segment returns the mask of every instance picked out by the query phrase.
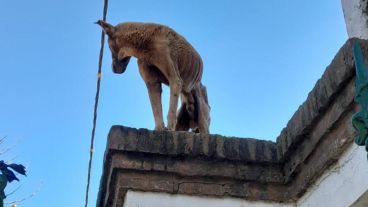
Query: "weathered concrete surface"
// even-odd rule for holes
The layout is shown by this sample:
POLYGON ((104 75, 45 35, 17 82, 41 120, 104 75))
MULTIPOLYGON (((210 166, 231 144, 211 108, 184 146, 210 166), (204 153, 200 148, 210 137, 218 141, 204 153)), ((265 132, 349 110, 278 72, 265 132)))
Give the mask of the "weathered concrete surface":
MULTIPOLYGON (((338 94, 345 88, 347 84, 351 83, 351 91, 345 93, 353 93, 348 97, 342 96, 340 99, 346 104, 352 103, 355 90, 351 82, 355 74, 352 52, 352 43, 355 39, 351 39, 345 43, 345 44, 339 51, 320 79, 317 82, 315 86, 308 95, 307 99, 294 114, 277 139, 279 157, 283 159, 290 158, 289 153, 292 152, 301 140, 305 140, 305 136, 313 130, 314 125, 318 123, 321 116, 330 108, 338 94)), ((364 53, 368 55, 367 41, 363 41, 362 43, 364 53)), ((336 121, 332 120, 325 126, 328 127, 336 121)))
POLYGON ((222 197, 226 196, 247 198, 249 200, 256 200, 261 197, 267 200, 277 200, 283 197, 286 188, 283 184, 284 180, 282 169, 278 162, 277 148, 274 142, 243 138, 228 138, 218 135, 205 135, 186 132, 152 131, 144 129, 137 129, 120 126, 113 126, 110 130, 105 158, 105 166, 100 193, 107 197, 102 206, 121 206, 123 201, 115 198, 123 199, 127 190, 133 190, 153 192, 163 192, 175 194, 197 195, 222 197), (122 195, 116 195, 117 191, 122 195))
POLYGON ((368 166, 366 152, 364 148, 356 145, 351 145, 343 154, 335 165, 329 169, 324 173, 317 180, 297 202, 297 207, 323 207, 327 206, 340 207, 368 207, 367 195, 361 197, 361 195, 365 193, 368 188, 368 179, 366 179, 368 172, 368 166))
POLYGON ((278 163, 277 150, 274 142, 245 138, 226 137, 218 135, 199 134, 187 132, 156 131, 152 131, 145 129, 138 129, 119 126, 113 126, 110 131, 109 136, 108 149, 128 152, 138 152, 150 154, 187 157, 201 157, 209 159, 219 160, 243 161, 252 163, 257 162, 278 163))
POLYGON ((358 38, 367 40, 368 38, 368 1, 366 0, 341 0, 345 20, 347 31, 349 38, 358 38))
MULTIPOLYGON (((171 194, 180 194, 219 197, 236 197, 252 201, 257 200, 288 203, 297 201, 320 176, 335 163, 353 142, 355 133, 351 125, 351 118, 358 106, 353 102, 355 91, 354 81, 355 73, 352 52, 352 42, 357 40, 349 40, 340 50, 323 75, 309 94, 307 99, 297 110, 279 136, 276 143, 267 141, 245 138, 229 138, 218 135, 203 135, 185 132, 160 132, 116 126, 112 127, 109 135, 104 164, 104 170, 101 182, 98 206, 123 206, 125 193, 130 190, 148 192, 163 192, 171 194)), ((368 41, 359 40, 362 44, 365 57, 368 57, 368 41)))

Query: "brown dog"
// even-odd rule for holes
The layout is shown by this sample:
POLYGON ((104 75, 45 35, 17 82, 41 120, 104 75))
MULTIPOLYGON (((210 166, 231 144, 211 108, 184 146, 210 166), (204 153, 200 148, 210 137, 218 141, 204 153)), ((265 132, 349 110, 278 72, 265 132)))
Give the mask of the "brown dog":
POLYGON ((155 121, 155 130, 161 130, 165 129, 162 112, 161 94, 162 92, 161 83, 169 85, 170 89, 170 102, 168 116, 168 123, 167 128, 170 130, 190 130, 202 133, 209 133, 210 115, 209 116, 210 108, 208 104, 207 92, 205 87, 201 83, 203 67, 201 58, 194 48, 180 35, 170 28, 159 24, 143 23, 123 23, 116 26, 113 26, 101 20, 97 22, 109 37, 108 41, 112 56, 112 68, 114 73, 124 73, 131 57, 133 56, 137 58, 140 73, 147 86, 155 121), (181 95, 182 104, 177 117, 177 108, 179 95, 181 95))

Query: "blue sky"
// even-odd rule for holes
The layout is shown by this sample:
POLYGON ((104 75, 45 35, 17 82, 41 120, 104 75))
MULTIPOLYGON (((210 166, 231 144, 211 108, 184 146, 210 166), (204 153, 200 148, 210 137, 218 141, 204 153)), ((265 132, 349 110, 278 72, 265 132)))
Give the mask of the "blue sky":
MULTIPOLYGON (((135 21, 154 22, 168 25, 184 36, 200 53, 204 62, 203 84, 207 86, 212 117, 211 132, 224 135, 274 140, 298 107, 306 99, 307 95, 341 46, 347 39, 340 0, 312 0, 306 1, 284 0, 253 1, 165 0, 118 1, 110 0, 108 21, 115 24, 125 21, 135 21)), ((21 177, 21 182, 12 184, 7 188, 9 192, 21 185, 20 190, 8 197, 7 202, 22 199, 35 192, 37 194, 17 206, 61 207, 70 206, 83 206, 86 181, 90 136, 101 30, 94 22, 102 16, 103 1, 44 0, 24 1, 2 1, 0 8, 0 24, 2 28, 0 34, 0 136, 7 136, 7 140, 0 147, 12 147, 11 151, 1 155, 3 159, 25 164, 28 168, 28 177, 21 177)), ((90 196, 90 206, 95 206, 107 134, 111 126, 118 124, 132 127, 153 129, 154 125, 150 104, 145 86, 138 73, 136 61, 132 59, 124 75, 112 74, 110 53, 106 47, 103 65, 103 75, 96 135, 90 196)), ((168 89, 164 88, 163 101, 166 116, 168 102, 168 89)))

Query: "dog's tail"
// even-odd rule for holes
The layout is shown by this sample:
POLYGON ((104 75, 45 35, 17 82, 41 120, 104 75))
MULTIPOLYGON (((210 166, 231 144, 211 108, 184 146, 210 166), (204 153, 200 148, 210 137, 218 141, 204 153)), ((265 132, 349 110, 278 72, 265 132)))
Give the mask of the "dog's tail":
POLYGON ((176 131, 187 131, 190 129, 195 132, 205 133, 209 134, 210 116, 210 105, 209 107, 207 92, 206 87, 199 83, 191 92, 186 94, 182 94, 182 104, 179 110, 177 118, 176 131))

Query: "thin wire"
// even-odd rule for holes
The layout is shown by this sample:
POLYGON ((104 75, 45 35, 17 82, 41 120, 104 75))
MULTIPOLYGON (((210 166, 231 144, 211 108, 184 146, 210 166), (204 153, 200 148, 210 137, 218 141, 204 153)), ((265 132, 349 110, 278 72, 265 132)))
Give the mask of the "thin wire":
MULTIPOLYGON (((94 145, 95 133, 97 117, 97 112, 99 97, 102 72, 101 73, 102 69, 103 52, 105 39, 105 35, 104 31, 102 31, 101 36, 101 45, 100 49, 99 60, 97 78, 97 88, 96 92, 94 109, 93 122, 92 133, 91 135, 90 152, 89 160, 88 169, 87 183, 86 190, 85 203, 85 207, 89 206, 88 205, 88 198, 90 183, 91 172, 93 155, 94 149, 94 145)), ((108 0, 104 0, 103 19, 105 22, 106 20, 108 5, 108 0)))

